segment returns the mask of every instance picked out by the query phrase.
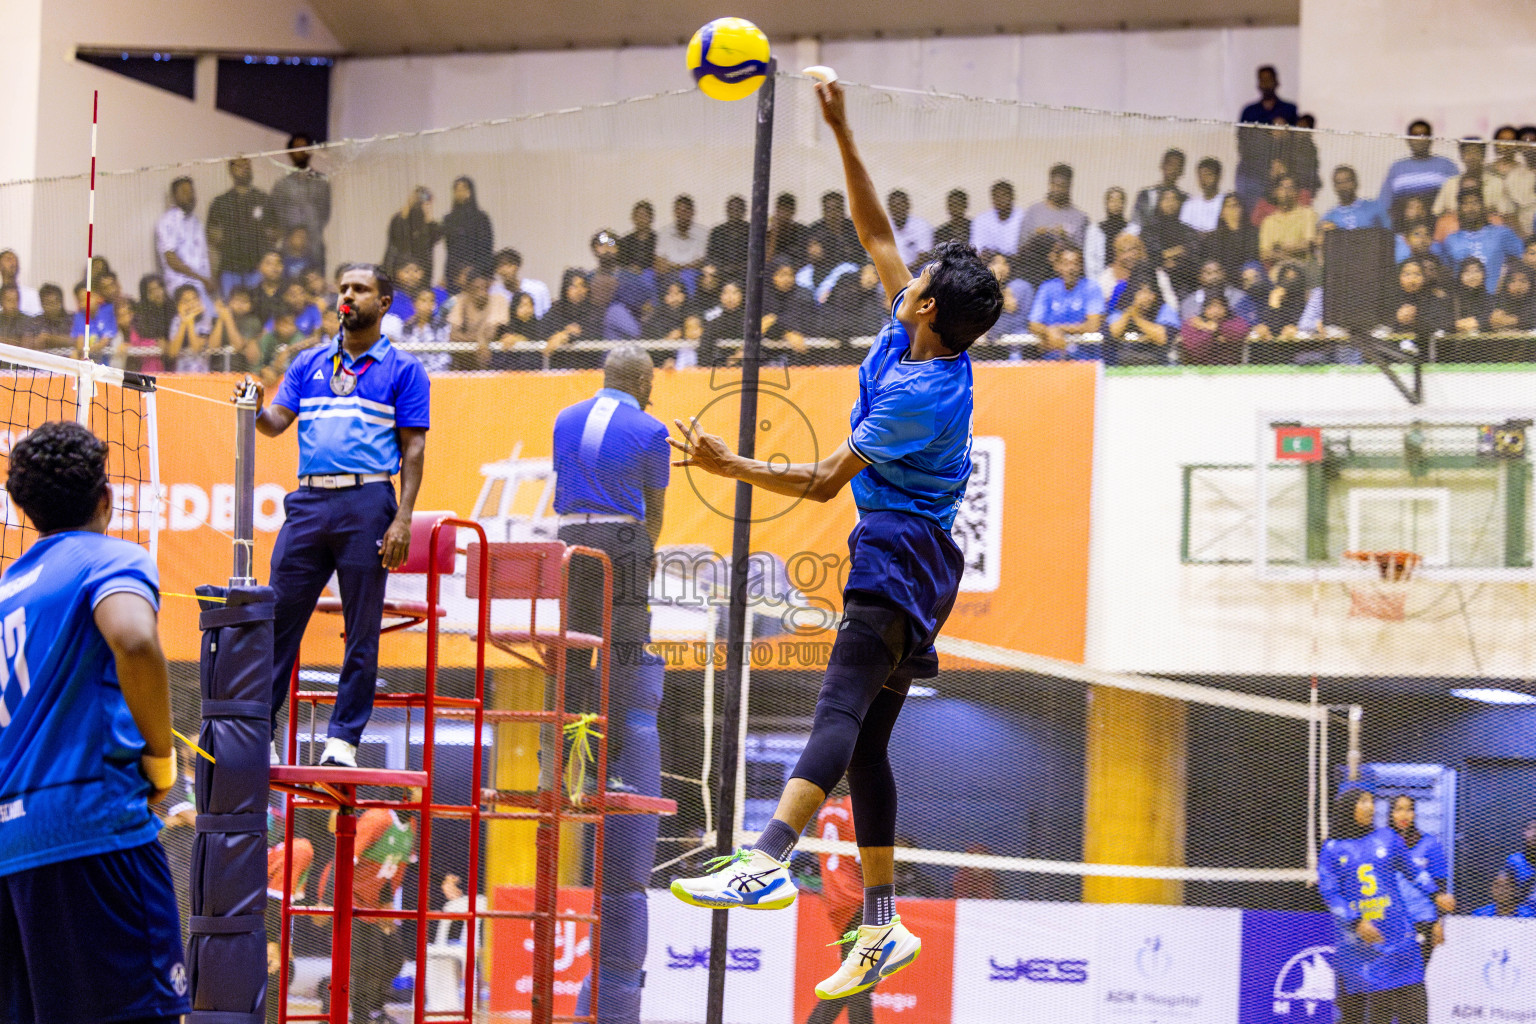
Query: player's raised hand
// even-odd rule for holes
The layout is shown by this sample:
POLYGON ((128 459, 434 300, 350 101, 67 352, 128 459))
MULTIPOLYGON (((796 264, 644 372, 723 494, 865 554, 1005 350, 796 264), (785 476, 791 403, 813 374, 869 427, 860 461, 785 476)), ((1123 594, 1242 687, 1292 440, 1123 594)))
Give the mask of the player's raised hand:
POLYGON ((729 478, 733 476, 732 467, 735 455, 722 438, 703 431, 695 419, 686 425, 681 419, 675 419, 674 423, 682 436, 682 441, 668 436, 668 443, 683 456, 672 464, 679 467, 698 468, 711 474, 729 478))
POLYGON ((815 88, 824 120, 835 131, 845 130, 847 126, 843 88, 836 80, 829 82, 818 82, 815 88))

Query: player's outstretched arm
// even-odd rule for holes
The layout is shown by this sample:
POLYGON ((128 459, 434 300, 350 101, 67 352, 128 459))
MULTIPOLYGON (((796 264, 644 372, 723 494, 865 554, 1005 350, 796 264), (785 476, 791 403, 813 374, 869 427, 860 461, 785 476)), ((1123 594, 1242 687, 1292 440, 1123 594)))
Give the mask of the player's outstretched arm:
POLYGON ((168 668, 158 637, 157 613, 153 605, 140 594, 124 591, 107 595, 96 605, 93 615, 94 621, 113 654, 121 690, 136 725, 147 744, 142 766, 154 789, 149 803, 156 803, 173 787, 178 775, 174 764, 168 668))
POLYGON ((284 432, 296 418, 295 412, 283 406, 264 407, 265 387, 261 381, 247 374, 243 381, 237 384, 231 400, 238 403, 247 388, 253 388, 257 404, 255 424, 258 431, 265 436, 274 437, 284 432))
POLYGON ((912 274, 900 256, 892 226, 855 144, 847 122, 842 86, 834 81, 829 83, 817 83, 816 90, 823 116, 837 141, 844 166, 850 213, 861 243, 869 253, 889 302, 912 278, 912 274))
POLYGON ((854 453, 846 441, 828 457, 818 462, 783 465, 743 458, 731 451, 722 438, 705 432, 695 423, 686 426, 681 420, 674 420, 684 439, 680 440, 669 437, 668 441, 682 456, 673 466, 697 468, 717 476, 739 480, 775 493, 822 502, 830 500, 867 464, 854 453))

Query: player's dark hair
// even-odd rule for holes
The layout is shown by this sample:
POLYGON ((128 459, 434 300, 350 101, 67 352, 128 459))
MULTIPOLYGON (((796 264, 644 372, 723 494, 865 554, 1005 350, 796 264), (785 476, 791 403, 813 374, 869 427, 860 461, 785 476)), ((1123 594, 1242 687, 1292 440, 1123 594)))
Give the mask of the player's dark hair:
POLYGON ((310 147, 314 145, 314 140, 307 132, 295 132, 289 136, 284 148, 288 150, 302 149, 310 147))
POLYGON ((1424 119, 1415 119, 1409 123, 1407 130, 1407 134, 1412 134, 1415 128, 1422 125, 1425 129, 1427 135, 1433 135, 1433 128, 1430 122, 1424 119))
POLYGON ((62 303, 64 295, 62 289, 59 285, 51 283, 46 283, 39 288, 39 298, 47 296, 54 296, 62 303))
POLYGON ((1197 170, 1213 170, 1219 179, 1223 169, 1221 161, 1216 158, 1211 156, 1207 156, 1197 163, 1197 170))
POLYGON ((1070 180, 1074 177, 1074 172, 1071 165, 1063 162, 1055 163, 1049 170, 1047 178, 1055 178, 1060 177, 1070 180))
POLYGON ((495 253, 493 260, 493 266, 499 266, 508 263, 515 263, 520 269, 523 263, 523 260, 520 252, 512 248, 503 248, 495 253))
POLYGON ((188 293, 201 297, 197 287, 191 284, 183 284, 177 288, 173 294, 172 299, 174 304, 179 304, 184 296, 188 293))
POLYGON ((377 290, 381 299, 392 298, 394 293, 394 284, 390 275, 379 264, 364 262, 346 262, 337 267, 335 279, 339 285, 340 278, 350 271, 364 271, 370 273, 374 278, 377 290))
POLYGON ((935 264, 928 287, 922 298, 933 298, 936 304, 933 329, 947 349, 956 353, 962 352, 994 326, 1000 315, 1003 303, 1001 286, 976 249, 968 244, 956 240, 943 243, 933 250, 930 259, 935 264))
POLYGON ((1352 787, 1340 792, 1333 801, 1330 807, 1329 835, 1340 838, 1356 838, 1370 833, 1372 827, 1360 825, 1355 818, 1355 808, 1362 795, 1369 795, 1368 791, 1357 787, 1352 787))
POLYGON ((107 468, 107 444, 82 425, 69 421, 52 421, 42 425, 11 449, 6 489, 12 501, 19 506, 41 534, 80 528, 91 520, 108 485, 107 468))
POLYGON ((1267 72, 1276 78, 1278 83, 1279 76, 1276 67, 1271 64, 1266 64, 1258 67, 1256 73, 1257 74, 1261 74, 1267 72))
POLYGON ((1183 150, 1176 148, 1171 148, 1164 152, 1161 162, 1165 163, 1170 159, 1177 158, 1181 164, 1186 162, 1186 156, 1183 150))
POLYGON ((181 176, 176 178, 171 183, 170 188, 170 192, 173 196, 175 192, 183 183, 193 185, 193 179, 188 176, 181 176))

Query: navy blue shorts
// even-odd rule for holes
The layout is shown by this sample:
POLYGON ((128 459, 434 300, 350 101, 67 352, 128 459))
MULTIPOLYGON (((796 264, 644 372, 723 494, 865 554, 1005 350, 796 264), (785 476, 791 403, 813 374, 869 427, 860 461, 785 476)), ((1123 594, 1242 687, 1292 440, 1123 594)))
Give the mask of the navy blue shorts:
POLYGON ((947 531, 926 516, 890 511, 878 511, 863 515, 849 537, 850 567, 844 594, 858 593, 905 611, 908 620, 906 666, 915 678, 929 678, 937 674, 937 661, 932 644, 953 608, 964 567, 963 555, 947 531))
POLYGON ((0 877, 0 1024, 117 1024, 171 1020, 190 1011, 176 898, 166 857, 158 840, 130 849, 69 860, 0 877))

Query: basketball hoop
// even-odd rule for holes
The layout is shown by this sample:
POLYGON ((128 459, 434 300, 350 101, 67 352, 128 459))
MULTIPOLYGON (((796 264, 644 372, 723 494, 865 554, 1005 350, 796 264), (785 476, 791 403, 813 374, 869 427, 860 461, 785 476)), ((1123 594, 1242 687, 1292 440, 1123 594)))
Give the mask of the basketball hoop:
POLYGON ((1397 622, 1405 619, 1405 608, 1408 586, 1422 558, 1418 553, 1404 551, 1348 551, 1343 554, 1346 559, 1360 563, 1367 573, 1360 582, 1347 584, 1351 600, 1349 616, 1370 617, 1385 621, 1397 622), (1375 570, 1373 575, 1369 570, 1373 565, 1375 570))

